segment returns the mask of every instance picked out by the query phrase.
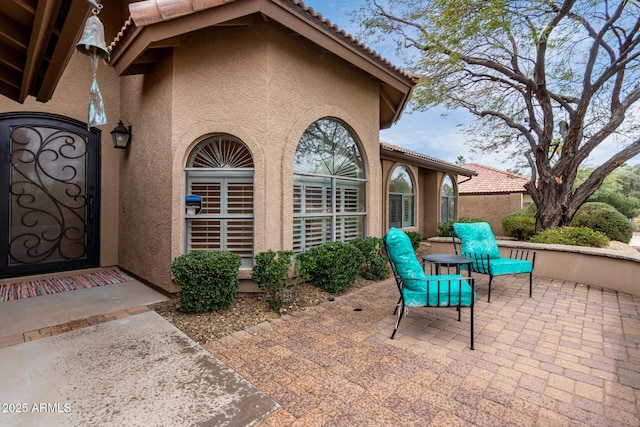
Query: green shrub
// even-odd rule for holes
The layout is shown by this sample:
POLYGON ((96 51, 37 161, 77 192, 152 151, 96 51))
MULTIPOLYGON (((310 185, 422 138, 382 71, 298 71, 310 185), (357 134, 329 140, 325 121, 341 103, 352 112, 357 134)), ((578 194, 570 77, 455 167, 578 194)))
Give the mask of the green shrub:
POLYGON ((388 277, 390 273, 390 269, 384 247, 382 238, 374 237, 367 237, 365 238, 352 240, 350 243, 360 250, 360 251, 364 257, 364 261, 360 273, 365 279, 372 280, 380 280, 388 277))
POLYGON ((406 232, 406 233, 410 239, 414 251, 418 249, 422 241, 422 237, 420 233, 419 232, 411 231, 406 232))
POLYGON ((605 234, 586 227, 554 227, 542 231, 542 232, 532 237, 530 241, 534 243, 559 244, 580 246, 599 247, 605 247, 609 245, 609 239, 605 234))
POLYGON ((537 208, 535 204, 531 203, 531 204, 524 208, 510 214, 507 216, 520 216, 535 218, 537 210, 537 208))
POLYGON ((577 227, 587 227, 606 234, 610 240, 614 240, 627 243, 631 240, 635 228, 627 218, 610 205, 599 202, 589 202, 582 205, 578 210, 572 221, 571 225, 577 227))
POLYGON ((269 250, 267 251, 258 253, 255 257, 255 265, 253 269, 251 278, 254 280, 260 289, 266 292, 268 304, 270 308, 279 313, 285 303, 285 289, 288 287, 289 281, 287 277, 291 265, 292 251, 280 251, 276 252, 269 250))
POLYGON ((502 229, 504 234, 508 236, 513 237, 519 240, 529 240, 535 233, 535 227, 536 219, 528 216, 514 216, 510 215, 502 218, 502 229))
POLYGON ((443 222, 438 225, 437 234, 438 237, 450 237, 455 236, 452 225, 457 222, 460 223, 466 223, 485 222, 485 220, 476 218, 461 217, 455 221, 454 219, 443 222))
POLYGON ((631 219, 640 214, 640 199, 633 197, 628 197, 616 192, 604 190, 599 190, 590 197, 588 201, 591 202, 600 202, 605 203, 613 207, 629 219, 631 219))
POLYGON ((351 244, 340 242, 334 242, 332 243, 326 243, 312 248, 306 253, 297 256, 297 272, 304 278, 311 281, 315 285, 328 292, 335 293, 348 289, 357 277, 362 265, 364 261, 364 257, 358 248, 351 244))
POLYGON ((230 307, 235 297, 238 285, 238 275, 241 259, 239 255, 226 251, 218 251, 209 250, 205 251, 196 251, 176 257, 171 263, 170 268, 176 283, 181 284, 181 289, 178 293, 180 311, 187 312, 206 312, 230 307))

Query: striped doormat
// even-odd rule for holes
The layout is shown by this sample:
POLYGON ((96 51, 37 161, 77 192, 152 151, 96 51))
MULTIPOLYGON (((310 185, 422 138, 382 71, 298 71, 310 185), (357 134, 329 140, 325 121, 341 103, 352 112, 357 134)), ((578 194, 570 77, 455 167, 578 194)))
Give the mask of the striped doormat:
POLYGON ((44 295, 54 294, 74 290, 94 287, 127 282, 133 279, 118 269, 114 269, 66 277, 60 277, 38 280, 23 282, 9 283, 0 285, 0 301, 8 301, 44 295))

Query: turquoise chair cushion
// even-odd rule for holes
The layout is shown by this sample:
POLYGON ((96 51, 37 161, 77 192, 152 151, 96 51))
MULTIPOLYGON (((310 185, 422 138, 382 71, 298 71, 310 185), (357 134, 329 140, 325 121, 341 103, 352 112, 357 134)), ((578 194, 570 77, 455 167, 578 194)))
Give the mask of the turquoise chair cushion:
POLYGON ((532 273, 532 264, 529 260, 524 260, 505 258, 499 259, 492 259, 490 262, 491 275, 504 275, 509 274, 528 273, 532 273))
POLYGON ((418 286, 417 291, 424 288, 416 284, 417 282, 408 283, 405 279, 414 279, 412 278, 423 279, 426 277, 422 267, 417 259, 409 238, 407 234, 401 230, 392 227, 386 235, 386 243, 390 258, 394 264, 398 274, 403 280, 405 287, 410 289, 414 286, 418 286))
POLYGON ((496 259, 501 258, 500 252, 494 235, 489 224, 485 222, 480 222, 476 223, 454 223, 453 228, 461 243, 461 254, 488 254, 491 259, 496 259))
POLYGON ((403 279, 404 286, 402 291, 404 300, 406 306, 470 306, 475 297, 471 287, 466 280, 454 280, 457 279, 462 279, 462 275, 436 275, 432 276, 428 276, 424 279, 403 279), (451 295, 448 294, 451 287, 451 295))

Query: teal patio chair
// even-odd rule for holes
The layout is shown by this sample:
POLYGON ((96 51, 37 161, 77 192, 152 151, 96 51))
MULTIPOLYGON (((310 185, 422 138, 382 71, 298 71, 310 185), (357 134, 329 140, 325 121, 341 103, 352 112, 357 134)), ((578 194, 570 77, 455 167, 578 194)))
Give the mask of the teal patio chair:
POLYGON ((460 241, 460 254, 455 239, 453 237, 454 250, 456 254, 472 258, 471 268, 473 272, 489 275, 488 302, 490 302, 492 280, 495 275, 529 274, 529 297, 532 297, 532 274, 535 263, 535 251, 512 249, 508 258, 502 258, 494 234, 489 224, 485 222, 475 223, 454 223, 452 228, 460 241))
POLYGON ((384 244, 400 295, 393 314, 398 316, 391 339, 394 339, 401 320, 408 311, 408 307, 456 307, 458 311, 458 321, 461 321, 461 307, 470 307, 470 349, 474 350, 474 304, 475 300, 474 279, 457 274, 453 275, 425 275, 424 271, 417 259, 409 238, 405 232, 395 228, 391 228, 384 238, 384 244))

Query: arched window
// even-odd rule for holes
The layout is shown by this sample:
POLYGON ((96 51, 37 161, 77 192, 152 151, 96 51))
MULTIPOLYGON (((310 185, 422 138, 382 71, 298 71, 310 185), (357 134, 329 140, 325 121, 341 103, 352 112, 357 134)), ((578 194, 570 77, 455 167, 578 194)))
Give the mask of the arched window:
POLYGON ((242 142, 230 135, 217 135, 206 139, 196 146, 190 155, 186 170, 186 194, 191 203, 201 201, 201 208, 195 212, 185 209, 186 227, 186 252, 209 249, 228 250, 242 256, 242 266, 252 266, 253 250, 253 186, 254 166, 251 154, 242 142))
POLYGON ((397 166, 394 170, 391 176, 389 190, 389 226, 398 228, 407 227, 411 227, 415 225, 414 216, 414 187, 410 172, 405 166, 397 166))
POLYGON ((364 162, 357 142, 351 131, 340 122, 328 117, 315 122, 307 128, 299 142, 294 159, 293 211, 293 249, 295 253, 303 252, 312 247, 330 241, 348 241, 364 236, 366 216, 366 178, 364 162))
POLYGON ((441 188, 441 222, 445 222, 452 219, 456 219, 456 202, 455 189, 454 184, 452 178, 448 175, 446 175, 443 180, 441 188))

